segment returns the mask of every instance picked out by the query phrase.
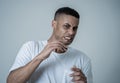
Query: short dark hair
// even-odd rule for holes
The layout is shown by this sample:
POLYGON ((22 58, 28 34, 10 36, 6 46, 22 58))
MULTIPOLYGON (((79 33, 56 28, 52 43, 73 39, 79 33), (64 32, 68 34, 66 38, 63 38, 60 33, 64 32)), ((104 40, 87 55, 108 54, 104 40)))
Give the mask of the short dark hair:
POLYGON ((75 10, 69 7, 64 7, 60 8, 56 11, 54 16, 54 20, 56 20, 56 17, 60 15, 60 14, 64 14, 73 16, 79 19, 80 17, 79 13, 75 10))

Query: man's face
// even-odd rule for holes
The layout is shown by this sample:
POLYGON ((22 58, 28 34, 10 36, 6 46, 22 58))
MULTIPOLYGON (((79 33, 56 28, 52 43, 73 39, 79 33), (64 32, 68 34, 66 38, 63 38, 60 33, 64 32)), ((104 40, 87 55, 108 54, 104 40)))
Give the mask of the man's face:
POLYGON ((79 22, 79 19, 73 16, 64 14, 60 14, 62 15, 58 16, 58 18, 52 22, 53 30, 53 35, 56 40, 61 42, 65 45, 67 45, 71 44, 76 34, 79 22))

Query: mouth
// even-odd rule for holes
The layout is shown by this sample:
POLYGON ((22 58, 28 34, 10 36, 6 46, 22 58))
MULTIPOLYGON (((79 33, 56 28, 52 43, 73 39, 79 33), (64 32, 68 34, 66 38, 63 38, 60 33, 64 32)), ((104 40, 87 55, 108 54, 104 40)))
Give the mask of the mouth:
POLYGON ((71 40, 73 38, 69 37, 63 37, 67 40, 71 40))
POLYGON ((64 39, 65 40, 69 42, 73 40, 73 37, 69 36, 65 36, 64 39))

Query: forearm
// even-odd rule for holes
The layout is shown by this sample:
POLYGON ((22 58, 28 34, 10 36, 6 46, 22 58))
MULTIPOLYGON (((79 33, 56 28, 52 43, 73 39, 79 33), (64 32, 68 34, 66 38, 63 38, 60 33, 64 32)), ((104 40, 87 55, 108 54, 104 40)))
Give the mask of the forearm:
POLYGON ((32 74, 43 60, 49 57, 51 52, 57 49, 60 49, 62 53, 63 51, 64 53, 67 49, 65 48, 67 47, 62 44, 63 43, 57 42, 49 42, 44 48, 41 52, 41 53, 36 56, 33 60, 24 66, 12 71, 9 75, 7 79, 7 83, 26 83, 28 81, 32 74))
POLYGON ((38 57, 36 57, 30 62, 24 66, 12 71, 9 75, 7 79, 7 83, 26 83, 28 79, 29 79, 32 74, 43 60, 42 57, 36 56, 38 57))

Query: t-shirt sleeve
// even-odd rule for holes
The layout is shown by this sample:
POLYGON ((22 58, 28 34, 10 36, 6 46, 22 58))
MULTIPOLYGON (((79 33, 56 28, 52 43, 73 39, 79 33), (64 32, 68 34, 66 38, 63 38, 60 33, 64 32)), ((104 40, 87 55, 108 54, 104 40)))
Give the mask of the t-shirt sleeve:
POLYGON ((8 71, 10 72, 16 69, 25 65, 29 62, 31 61, 32 54, 33 48, 33 44, 32 46, 33 42, 31 41, 28 42, 24 44, 23 45, 20 49, 18 53, 12 66, 10 70, 8 71))

